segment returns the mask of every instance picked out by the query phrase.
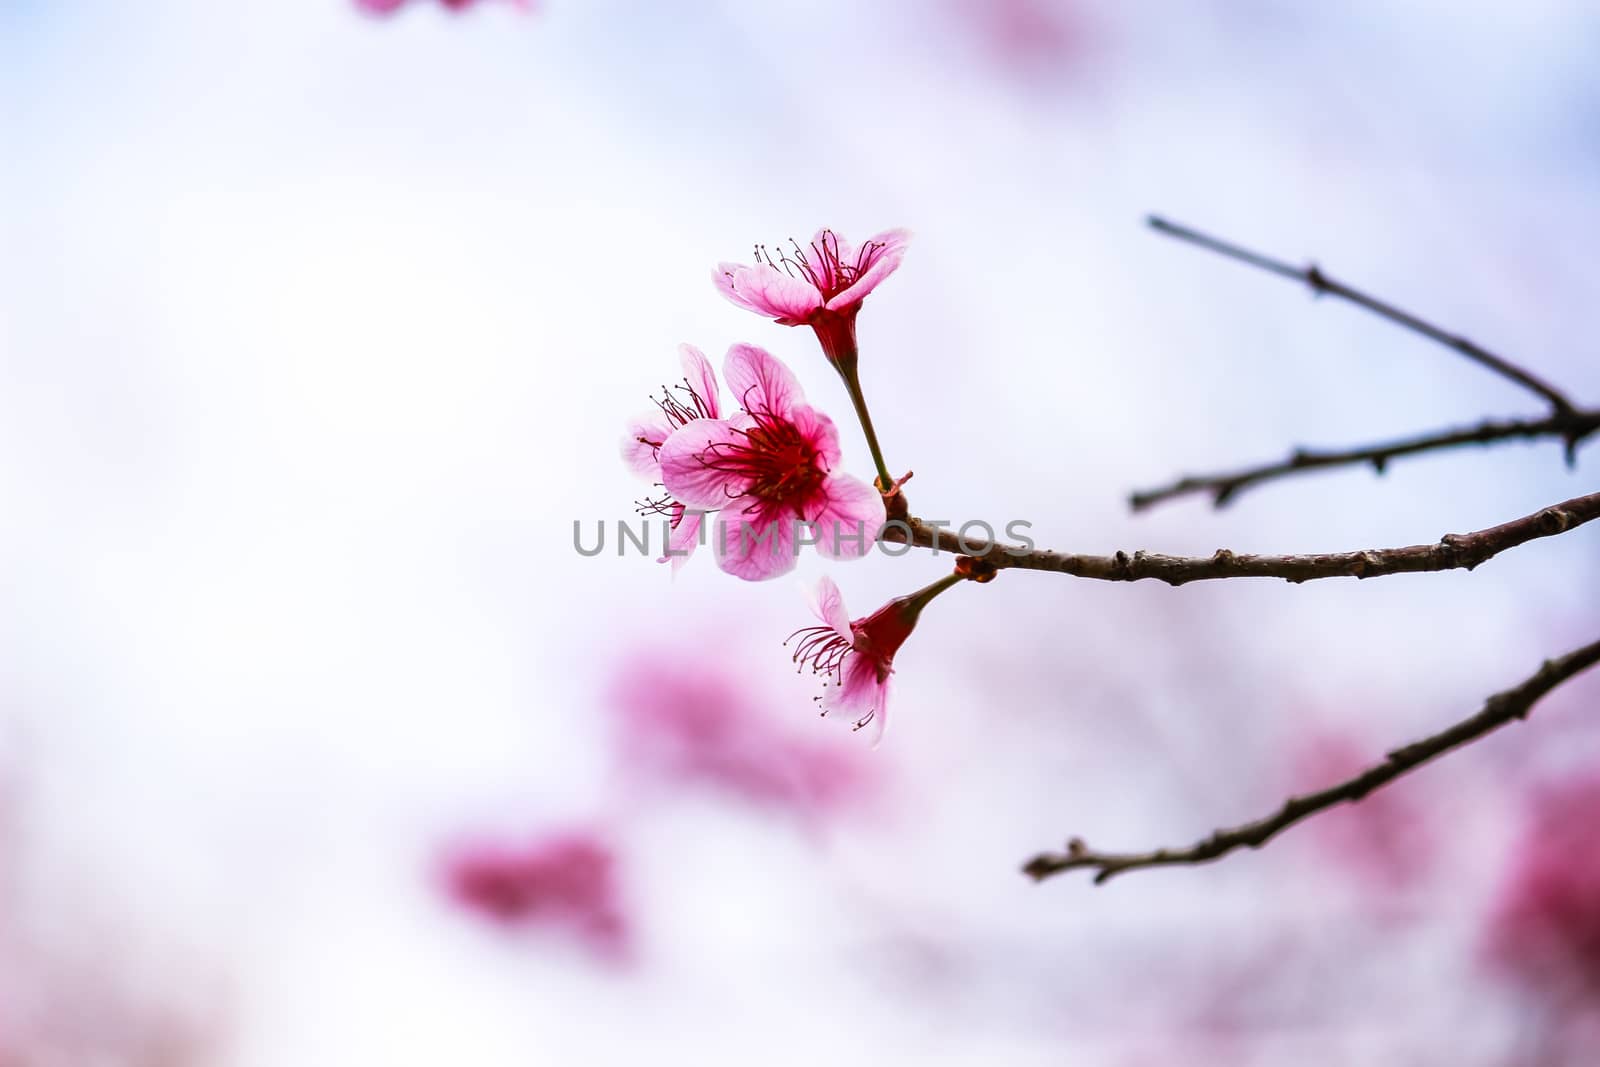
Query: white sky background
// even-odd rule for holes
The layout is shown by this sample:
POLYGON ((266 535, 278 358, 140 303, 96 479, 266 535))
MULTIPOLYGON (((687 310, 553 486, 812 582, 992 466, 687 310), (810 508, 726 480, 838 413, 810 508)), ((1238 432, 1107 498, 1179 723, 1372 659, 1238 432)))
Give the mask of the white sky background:
MULTIPOLYGON (((361 18, 339 0, 273 3, 11 3, 0 17, 0 84, 8 101, 0 169, 0 533, 6 596, 3 740, 27 792, 23 908, 48 954, 100 961, 152 1005, 211 1005, 226 1062, 250 1065, 633 1062, 1118 1062, 1184 1037, 1221 973, 1284 944, 1290 975, 1249 998, 1253 1055, 1333 1063, 1461 1031, 1475 905, 1492 882, 1492 856, 1453 856, 1460 890, 1394 938, 1378 938, 1292 841, 1212 869, 1030 886, 1014 870, 1029 853, 1079 831, 1104 848, 1174 842, 1265 811, 1286 789, 1281 754, 1308 721, 1346 723, 1380 747, 1442 724, 1592 632, 1596 543, 1586 532, 1522 549, 1472 575, 1145 589, 1014 574, 941 600, 901 656, 894 727, 876 755, 894 802, 820 842, 713 802, 639 813, 608 808, 600 694, 608 665, 631 642, 741 634, 733 648, 790 685, 779 639, 806 619, 792 580, 746 586, 697 559, 675 582, 646 560, 576 557, 570 522, 624 517, 639 490, 615 457, 621 423, 674 367, 676 343, 767 345, 839 419, 851 468, 868 466, 842 394, 805 334, 762 322, 712 292, 711 264, 826 222, 853 236, 905 224, 919 234, 903 269, 866 304, 862 370, 891 466, 916 469, 912 504, 931 517, 1027 518, 1052 548, 1283 551, 1414 543, 1504 520, 1594 487, 1594 455, 1568 474, 1551 445, 1442 457, 1270 487, 1215 515, 1193 501, 1130 517, 1122 494, 1179 473, 1537 408, 1512 387, 1380 322, 1146 232, 1151 210, 1326 269, 1514 355, 1592 401, 1600 392, 1591 328, 1600 107, 1592 61, 1600 23, 1578 5, 1116 5, 1090 10, 1082 65, 1057 78, 1009 77, 940 3, 637 4, 551 0, 531 19, 493 5, 453 18, 425 3, 387 22, 361 18), (533 828, 600 812, 622 822, 643 948, 638 972, 618 977, 544 942, 500 942, 443 905, 427 880, 432 849, 462 828, 533 828), (1441 993, 1423 1010, 1383 998, 1420 982, 1441 993)), ((1489 841, 1504 833, 1482 778, 1592 749, 1556 712, 1501 748, 1429 773, 1489 841)), ((943 571, 915 555, 833 569, 857 614, 943 571)), ((1494 1049, 1512 1022, 1481 1012, 1465 1051, 1494 1049)))

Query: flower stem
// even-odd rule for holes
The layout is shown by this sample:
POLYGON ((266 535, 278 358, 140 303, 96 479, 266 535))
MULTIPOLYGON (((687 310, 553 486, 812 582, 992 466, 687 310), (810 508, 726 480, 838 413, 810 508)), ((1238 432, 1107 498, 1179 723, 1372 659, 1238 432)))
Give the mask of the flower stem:
POLYGON ((849 394, 862 429, 877 472, 879 492, 889 493, 894 485, 894 480, 888 471, 860 383, 854 359, 836 361, 836 366, 849 394))
POLYGON ((904 609, 910 619, 914 621, 925 606, 944 591, 963 581, 968 580, 966 576, 958 572, 943 577, 920 590, 904 598, 904 609))

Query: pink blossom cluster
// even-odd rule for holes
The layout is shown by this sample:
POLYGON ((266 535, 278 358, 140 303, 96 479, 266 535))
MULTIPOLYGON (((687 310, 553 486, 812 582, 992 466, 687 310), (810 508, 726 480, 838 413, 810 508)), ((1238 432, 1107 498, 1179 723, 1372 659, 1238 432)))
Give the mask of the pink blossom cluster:
MULTIPOLYGON (((857 246, 825 227, 805 247, 794 241, 776 251, 757 245, 751 264, 720 263, 711 276, 717 288, 732 303, 785 326, 809 326, 849 392, 880 473, 874 486, 839 469, 841 453, 835 422, 808 402, 796 377, 784 363, 762 348, 740 342, 729 347, 722 370, 734 404, 725 405, 711 364, 697 347, 680 345, 681 379, 659 391, 654 411, 630 422, 621 448, 628 466, 661 490, 638 506, 642 514, 664 516, 668 531, 666 556, 676 570, 708 536, 721 570, 748 581, 767 580, 792 571, 803 544, 834 560, 860 559, 879 538, 888 517, 886 504, 900 489, 887 475, 859 383, 856 321, 864 300, 901 265, 910 236, 903 230, 888 230, 857 246)), ((822 713, 841 712, 857 729, 875 723, 874 743, 881 737, 894 657, 926 603, 950 584, 944 581, 853 621, 833 580, 822 579, 813 606, 822 625, 797 631, 793 662, 811 668, 823 680, 822 713)))

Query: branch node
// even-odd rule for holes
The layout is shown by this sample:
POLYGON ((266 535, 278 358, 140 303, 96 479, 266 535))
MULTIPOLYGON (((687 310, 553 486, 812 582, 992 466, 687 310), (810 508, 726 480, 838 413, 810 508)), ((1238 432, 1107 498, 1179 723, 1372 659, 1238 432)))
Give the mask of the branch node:
POLYGON ((1537 519, 1541 531, 1546 535, 1553 535, 1565 532, 1573 524, 1573 516, 1560 506, 1552 506, 1540 512, 1537 519))

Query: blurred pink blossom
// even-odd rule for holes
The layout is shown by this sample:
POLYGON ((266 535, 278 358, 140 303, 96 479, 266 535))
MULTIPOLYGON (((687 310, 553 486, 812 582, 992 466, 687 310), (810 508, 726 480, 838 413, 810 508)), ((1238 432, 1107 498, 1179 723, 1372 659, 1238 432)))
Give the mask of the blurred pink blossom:
POLYGON ((671 781, 710 784, 758 805, 788 810, 811 822, 844 810, 864 796, 868 782, 855 754, 832 737, 816 738, 783 728, 776 701, 729 670, 725 657, 706 653, 703 658, 643 650, 620 664, 610 700, 619 725, 619 755, 631 779, 643 775, 671 781))
POLYGON ((1058 75, 1085 52, 1087 35, 1082 0, 947 0, 949 9, 961 28, 986 50, 994 61, 1004 66, 1008 72, 1035 75, 1058 75))
MULTIPOLYGON (((681 384, 663 388, 660 398, 655 400, 658 411, 631 420, 622 444, 624 461, 638 474, 659 485, 662 481, 660 449, 675 430, 693 421, 718 418, 720 413, 720 390, 711 366, 703 353, 692 345, 684 344, 679 347, 683 376, 681 384)), ((666 550, 659 562, 671 562, 674 573, 689 558, 698 543, 704 512, 691 509, 669 495, 643 502, 639 509, 642 514, 659 514, 667 516, 670 530, 666 550)))
POLYGON ((744 414, 725 420, 702 418, 687 422, 669 436, 658 452, 664 487, 673 498, 690 507, 721 510, 715 528, 714 544, 722 570, 746 580, 766 580, 788 572, 796 565, 800 522, 813 524, 814 542, 821 553, 835 559, 859 558, 874 544, 885 518, 884 502, 878 491, 855 477, 835 471, 840 459, 838 431, 830 418, 805 403, 801 387, 787 367, 760 347, 738 344, 728 350, 723 377, 744 408, 744 414))
POLYGON ((460 848, 447 855, 444 874, 448 891, 460 906, 487 920, 507 927, 540 925, 564 929, 575 936, 596 955, 617 961, 627 955, 631 935, 617 884, 615 853, 600 835, 590 830, 576 829, 551 834, 523 844, 477 844, 460 848))
POLYGON ((829 360, 841 368, 853 367, 856 357, 855 320, 863 300, 901 264, 911 234, 901 228, 880 233, 858 248, 825 227, 818 232, 806 248, 791 240, 792 251, 773 254, 763 246, 756 247, 753 264, 720 263, 712 275, 717 288, 733 303, 784 324, 812 326, 829 360))
POLYGON ((1552 999, 1586 1003, 1590 1012, 1600 1012, 1600 775, 1588 775, 1539 792, 1534 798, 1521 838, 1512 854, 1489 927, 1489 958, 1501 973, 1552 999))
MULTIPOLYGON (((1374 902, 1386 902, 1388 893, 1416 886, 1432 870, 1438 849, 1423 812, 1414 801, 1415 781, 1404 780, 1373 792, 1354 804, 1340 805, 1315 817, 1307 826, 1309 839, 1319 844, 1327 858, 1376 894, 1374 902)), ((1346 733, 1315 732, 1301 741, 1291 759, 1294 777, 1291 787, 1296 793, 1321 790, 1357 774, 1383 757, 1379 744, 1367 744, 1346 733)))

